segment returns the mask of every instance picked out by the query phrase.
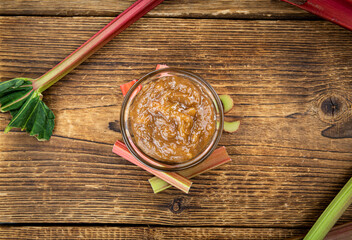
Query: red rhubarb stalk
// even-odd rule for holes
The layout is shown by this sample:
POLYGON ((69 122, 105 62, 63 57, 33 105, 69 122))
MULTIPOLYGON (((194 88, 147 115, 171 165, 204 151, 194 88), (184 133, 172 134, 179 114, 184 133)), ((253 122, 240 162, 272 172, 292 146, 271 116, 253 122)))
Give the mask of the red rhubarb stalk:
POLYGON ((157 64, 156 69, 157 70, 167 68, 169 68, 169 66, 164 64, 157 64))
MULTIPOLYGON (((124 84, 120 85, 121 91, 124 97, 126 95, 129 90, 134 84, 135 83, 139 80, 136 79, 134 80, 133 80, 124 84)), ((167 67, 169 66, 161 64, 157 64, 156 69, 157 70, 165 68, 169 68, 167 67)), ((136 90, 136 93, 141 90, 142 86, 138 86, 136 90)))
POLYGON ((171 185, 174 186, 179 189, 186 193, 188 193, 192 183, 191 181, 175 172, 163 172, 149 167, 143 164, 135 158, 133 156, 128 150, 124 143, 120 142, 121 141, 116 141, 113 148, 113 152, 118 155, 147 171, 161 179, 171 185))
POLYGON ((121 91, 124 97, 126 95, 128 91, 134 84, 135 83, 139 80, 136 79, 134 80, 133 80, 124 84, 120 85, 121 91))
POLYGON ((40 88, 41 92, 45 90, 56 82, 79 65, 94 53, 120 33, 152 9, 161 3, 164 0, 138 0, 93 36, 81 46, 67 57, 61 62, 52 69, 42 76, 36 80, 34 84, 34 88, 40 88))
POLYGON ((308 11, 325 19, 340 25, 352 31, 352 0, 282 0, 287 2, 307 11, 308 11))
MULTIPOLYGON (((129 90, 134 84, 135 83, 139 80, 136 79, 134 80, 133 80, 120 86, 123 96, 125 96, 129 90)), ((136 94, 142 89, 142 87, 140 84, 135 90, 131 96, 132 99, 135 95, 136 94)))
POLYGON ((79 65, 90 56, 121 32, 163 1, 164 0, 138 0, 121 14, 113 20, 76 50, 53 68, 37 79, 17 78, 0 83, 0 97, 1 111, 5 112, 9 111, 13 117, 5 130, 6 133, 14 127, 20 128, 27 131, 32 136, 36 136, 38 140, 50 140, 54 126, 54 114, 45 104, 42 100, 42 92, 51 86, 79 65))
POLYGON ((337 226, 331 229, 331 230, 326 236, 324 239, 325 240, 338 240, 347 239, 352 236, 352 222, 344 224, 343 225, 337 226))
MULTIPOLYGON (((207 159, 197 165, 190 168, 177 172, 182 176, 188 178, 192 178, 198 175, 208 171, 217 167, 221 165, 231 161, 231 159, 228 154, 225 147, 221 147, 217 149, 207 158, 207 159)), ((149 179, 149 181, 154 192, 154 193, 158 193, 172 186, 162 179, 157 177, 152 177, 154 178, 149 179)))

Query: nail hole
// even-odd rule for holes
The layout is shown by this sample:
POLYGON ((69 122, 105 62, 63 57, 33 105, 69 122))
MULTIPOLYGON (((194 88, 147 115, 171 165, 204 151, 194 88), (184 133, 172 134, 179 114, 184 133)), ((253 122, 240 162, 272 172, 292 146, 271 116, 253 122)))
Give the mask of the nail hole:
POLYGON ((185 208, 183 202, 184 204, 184 200, 181 196, 181 198, 175 198, 169 206, 170 211, 173 213, 178 214, 182 212, 185 208))

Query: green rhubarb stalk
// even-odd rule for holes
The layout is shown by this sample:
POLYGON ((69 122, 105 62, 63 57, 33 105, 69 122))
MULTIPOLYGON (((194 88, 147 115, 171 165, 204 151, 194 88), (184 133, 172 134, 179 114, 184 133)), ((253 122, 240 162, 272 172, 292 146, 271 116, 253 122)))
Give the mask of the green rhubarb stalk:
POLYGON ((225 132, 229 132, 231 133, 235 132, 239 129, 240 123, 240 121, 228 122, 225 121, 224 124, 224 130, 225 132))
POLYGON ((23 78, 17 78, 0 83, 0 98, 1 112, 10 112, 12 119, 5 129, 5 134, 15 127, 27 131, 31 136, 35 136, 39 140, 49 140, 52 134, 54 126, 54 114, 42 100, 42 92, 47 89, 62 78, 117 35, 152 9, 164 1, 162 0, 138 0, 132 5, 108 24, 81 46, 53 68, 37 79, 23 78))
POLYGON ((224 95, 219 95, 219 97, 223 105, 224 113, 227 113, 228 112, 233 108, 234 104, 233 100, 230 95, 226 95, 228 94, 224 95))
MULTIPOLYGON (((345 224, 333 227, 325 237, 324 240, 340 240, 349 239, 350 236, 352 236, 352 222, 350 222, 345 224)), ((301 240, 306 236, 304 235, 300 236, 298 236, 287 239, 288 240, 301 240)))
MULTIPOLYGON (((224 111, 224 113, 226 113, 228 112, 233 108, 234 104, 233 100, 230 95, 224 94, 226 95, 219 95, 219 97, 222 103, 224 111)), ((231 133, 235 132, 239 129, 240 123, 240 121, 236 121, 230 122, 225 121, 224 124, 223 130, 226 132, 230 132, 231 133)), ((219 124, 218 122, 217 124, 219 124)))
POLYGON ((333 200, 328 206, 318 219, 303 240, 322 240, 327 234, 344 212, 348 208, 352 202, 352 177, 336 196, 333 200))

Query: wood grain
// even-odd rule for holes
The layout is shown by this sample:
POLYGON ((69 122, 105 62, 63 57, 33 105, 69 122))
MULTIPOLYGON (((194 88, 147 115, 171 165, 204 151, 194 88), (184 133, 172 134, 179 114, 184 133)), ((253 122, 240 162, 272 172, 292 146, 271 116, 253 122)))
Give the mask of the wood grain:
MULTIPOLYGON (((166 0, 154 10, 146 15, 152 17, 193 18, 229 18, 252 19, 287 19, 318 18, 313 15, 280 0, 259 0, 255 1, 247 0, 180 0, 176 1, 170 0, 166 0)), ((126 1, 108 0, 101 1, 97 0, 63 0, 59 1, 53 0, 2 0, 0 3, 0 15, 24 15, 69 16, 115 16, 120 13, 136 0, 130 0, 126 1)))
POLYGON ((56 227, 0 227, 0 239, 56 239, 134 239, 149 240, 168 239, 193 240, 200 239, 204 240, 211 239, 223 240, 234 239, 242 240, 240 239, 269 239, 267 240, 284 239, 296 235, 300 232, 304 233, 306 230, 299 230, 297 231, 290 229, 260 228, 210 228, 188 227, 177 228, 163 227, 60 227, 54 226, 56 227))
MULTIPOLYGON (((23 223, 90 223, 145 224, 185 226, 204 226, 233 227, 289 228, 288 235, 302 233, 302 229, 310 226, 350 177, 352 166, 352 138, 329 138, 322 135, 323 130, 334 124, 348 122, 351 116, 352 64, 350 60, 352 49, 352 34, 346 30, 324 21, 233 21, 214 19, 195 20, 187 19, 150 18, 139 21, 45 93, 44 100, 53 110, 56 116, 56 126, 53 138, 48 142, 39 142, 22 132, 0 133, 0 222, 23 223), (117 121, 122 98, 119 85, 151 71, 158 62, 196 72, 210 82, 218 92, 230 94, 235 99, 235 108, 227 115, 227 119, 241 119, 242 125, 236 134, 224 134, 220 144, 227 146, 233 162, 195 178, 190 194, 186 195, 173 188, 154 196, 147 182, 150 175, 111 153, 112 144, 120 135, 117 121), (339 114, 331 114, 324 101, 333 97, 339 99, 339 114)), ((67 17, 1 17, 0 78, 4 80, 19 76, 36 77, 48 70, 108 22, 111 18, 67 17)), ((4 129, 10 118, 8 114, 0 114, 0 130, 4 129)), ((352 221, 352 211, 350 207, 342 217, 341 222, 352 221)), ((283 234, 272 237, 283 238, 283 234)), ((286 232, 280 229, 277 234, 286 232)))

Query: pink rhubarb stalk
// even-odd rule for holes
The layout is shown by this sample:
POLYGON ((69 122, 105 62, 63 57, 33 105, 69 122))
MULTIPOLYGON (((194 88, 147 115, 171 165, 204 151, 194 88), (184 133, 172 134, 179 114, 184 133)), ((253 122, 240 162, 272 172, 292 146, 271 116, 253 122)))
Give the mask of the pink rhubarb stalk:
POLYGON ((35 136, 39 140, 49 140, 52 135, 54 127, 54 114, 46 105, 42 100, 42 92, 47 89, 75 68, 90 56, 129 26, 164 0, 138 0, 132 5, 81 46, 53 68, 37 79, 21 78, 15 78, 4 82, 0 82, 0 112, 10 112, 13 118, 5 129, 5 133, 10 131, 13 128, 20 128, 27 131, 31 136, 35 136))
MULTIPOLYGON (((184 177, 188 178, 192 178, 198 175, 208 171, 226 163, 231 161, 231 159, 228 154, 225 147, 221 147, 217 149, 207 158, 207 159, 197 165, 190 168, 177 172, 179 174, 184 177)), ((152 177, 154 178, 149 179, 149 181, 151 185, 154 192, 154 193, 158 193, 172 186, 162 179, 157 177, 152 177)))
POLYGON ((161 179, 171 185, 174 186, 179 189, 186 193, 188 193, 192 183, 191 181, 175 172, 163 172, 149 167, 143 164, 135 158, 133 156, 129 151, 125 144, 119 141, 116 141, 113 148, 113 152, 118 155, 147 171, 161 179))
POLYGON ((34 83, 34 89, 39 89, 41 93, 67 74, 79 65, 84 61, 90 56, 102 47, 120 33, 152 9, 164 1, 162 0, 138 0, 132 5, 108 24, 76 50, 67 57, 57 65, 49 71, 37 79, 34 83))
MULTIPOLYGON (((136 79, 134 80, 133 80, 124 84, 120 85, 121 91, 124 97, 126 95, 129 90, 134 84, 135 83, 139 80, 136 79)), ((169 68, 167 67, 169 66, 161 64, 157 64, 156 69, 157 70, 165 68, 169 68)), ((136 88, 136 93, 141 90, 142 86, 138 86, 137 90, 136 88)))
POLYGON ((282 0, 287 2, 307 11, 308 11, 325 19, 340 25, 352 31, 352 0, 282 0))

